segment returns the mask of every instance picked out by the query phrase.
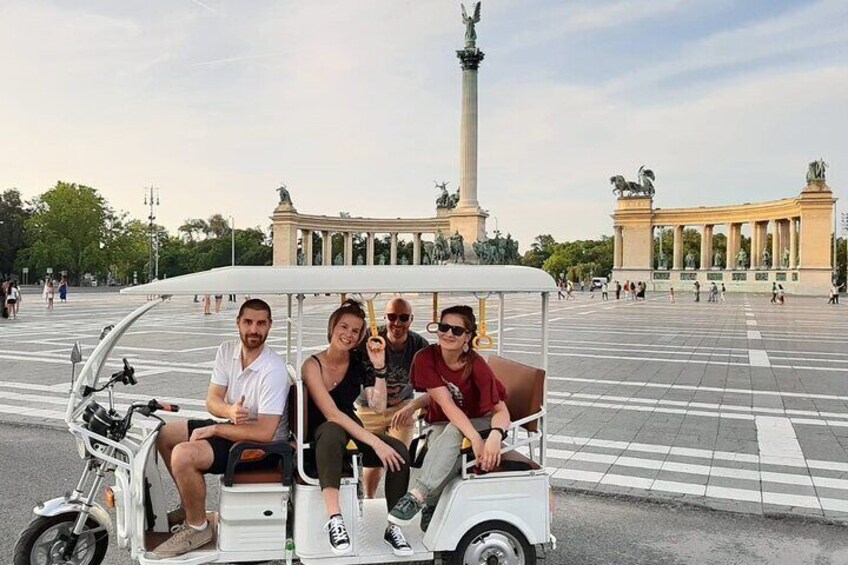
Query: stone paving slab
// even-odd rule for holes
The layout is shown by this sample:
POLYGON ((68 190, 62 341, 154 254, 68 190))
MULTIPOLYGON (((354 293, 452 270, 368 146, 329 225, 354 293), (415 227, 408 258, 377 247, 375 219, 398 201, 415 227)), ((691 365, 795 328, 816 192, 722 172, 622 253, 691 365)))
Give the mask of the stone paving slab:
MULTIPOLYGON (((685 501, 719 509, 760 514, 789 514, 848 522, 848 325, 845 306, 829 307, 820 299, 793 297, 782 309, 768 304, 769 295, 730 295, 726 305, 682 301, 669 305, 665 296, 650 296, 647 301, 600 301, 578 293, 577 301, 553 301, 549 377, 549 466, 555 487, 685 501), (779 418, 797 451, 794 460, 775 448, 755 426, 758 417, 779 418)), ((75 339, 80 339, 85 357, 92 351, 103 325, 117 322, 144 299, 100 292, 71 295, 71 300, 48 313, 33 295, 23 302, 20 320, 0 320, 0 421, 62 427, 69 376, 68 353, 75 339)), ((185 403, 188 414, 202 414, 214 350, 222 340, 235 338, 235 304, 224 303, 224 312, 206 317, 190 298, 175 298, 142 318, 115 351, 112 367, 118 368, 120 356, 128 357, 137 369, 140 385, 119 393, 118 403, 154 396, 185 403)), ((539 364, 539 327, 535 315, 538 298, 507 299, 505 355, 528 364, 539 364)), ((310 353, 323 347, 327 317, 338 302, 335 298, 307 297, 304 343, 310 353)), ((280 354, 285 354, 285 298, 269 297, 277 321, 268 343, 280 354)), ((418 317, 413 328, 422 331, 430 310, 430 296, 412 297, 418 317)), ((489 329, 498 337, 497 304, 489 307, 489 329)), ((442 297, 442 305, 474 301, 469 297, 442 297)))

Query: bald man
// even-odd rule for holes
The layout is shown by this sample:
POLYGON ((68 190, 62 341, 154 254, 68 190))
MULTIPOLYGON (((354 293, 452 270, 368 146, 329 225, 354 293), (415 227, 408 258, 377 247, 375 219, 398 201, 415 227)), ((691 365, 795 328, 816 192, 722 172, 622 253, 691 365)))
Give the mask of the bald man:
MULTIPOLYGON (((385 412, 379 413, 368 407, 366 399, 362 395, 357 401, 357 414, 366 430, 376 435, 387 434, 398 439, 409 447, 413 434, 413 421, 411 415, 422 403, 413 401, 413 390, 409 377, 409 369, 416 353, 429 345, 428 341, 416 332, 410 330, 414 318, 410 302, 402 298, 394 298, 387 304, 384 317, 385 325, 379 328, 379 334, 386 339, 386 367, 387 407, 385 412)), ((365 468, 363 479, 366 497, 373 498, 377 489, 382 472, 381 468, 365 468)))

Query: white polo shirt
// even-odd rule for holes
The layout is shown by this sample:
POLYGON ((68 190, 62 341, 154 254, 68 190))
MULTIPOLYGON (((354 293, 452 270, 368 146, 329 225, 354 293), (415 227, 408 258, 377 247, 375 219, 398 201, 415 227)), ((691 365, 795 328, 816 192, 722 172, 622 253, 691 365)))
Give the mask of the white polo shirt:
POLYGON ((282 416, 279 426, 274 436, 274 441, 287 439, 288 433, 287 408, 286 404, 289 388, 289 380, 285 364, 281 357, 265 345, 261 354, 247 368, 242 369, 240 339, 223 342, 218 349, 211 379, 212 384, 227 387, 225 399, 228 404, 235 404, 244 394, 245 398, 245 407, 249 410, 249 419, 255 421, 259 414, 282 416))

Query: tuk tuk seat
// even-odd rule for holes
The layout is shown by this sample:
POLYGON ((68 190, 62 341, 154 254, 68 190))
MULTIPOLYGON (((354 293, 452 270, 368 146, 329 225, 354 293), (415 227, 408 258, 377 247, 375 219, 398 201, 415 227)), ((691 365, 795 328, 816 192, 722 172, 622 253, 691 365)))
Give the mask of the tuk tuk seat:
MULTIPOLYGON (((542 410, 544 403, 544 397, 545 371, 541 369, 516 362, 493 354, 486 360, 497 378, 505 387, 508 397, 506 404, 509 410, 511 421, 518 421, 538 413, 542 410)), ((529 432, 535 432, 539 430, 539 418, 520 424, 529 432)))

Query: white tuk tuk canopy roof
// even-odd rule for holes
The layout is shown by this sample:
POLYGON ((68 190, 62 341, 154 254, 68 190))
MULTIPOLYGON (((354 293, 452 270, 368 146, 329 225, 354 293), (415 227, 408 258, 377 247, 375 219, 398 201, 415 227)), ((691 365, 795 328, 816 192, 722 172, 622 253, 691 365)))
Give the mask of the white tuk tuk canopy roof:
POLYGON ((515 293, 530 293, 553 292, 557 290, 554 279, 543 270, 530 267, 510 266, 443 265, 439 266, 299 266, 283 267, 243 266, 227 267, 160 280, 143 285, 122 289, 121 293, 147 295, 243 294, 254 295, 270 294, 343 293, 360 294, 405 292, 440 293, 494 292, 515 293))

